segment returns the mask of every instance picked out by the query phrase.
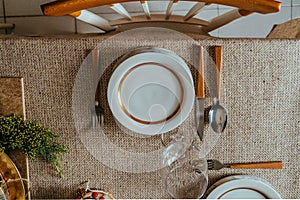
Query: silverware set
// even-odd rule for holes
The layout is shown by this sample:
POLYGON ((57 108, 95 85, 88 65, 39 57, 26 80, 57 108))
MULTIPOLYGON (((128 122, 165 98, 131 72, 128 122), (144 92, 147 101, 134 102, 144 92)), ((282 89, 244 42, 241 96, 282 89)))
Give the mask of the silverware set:
MULTIPOLYGON (((209 113, 209 120, 210 126, 214 132, 218 133, 222 133, 226 127, 227 121, 227 112, 225 108, 219 103, 220 96, 220 81, 222 65, 222 46, 216 46, 215 49, 216 76, 217 94, 214 99, 214 103, 209 113)), ((200 47, 199 60, 198 79, 196 96, 195 105, 195 119, 196 123, 197 133, 201 141, 203 140, 204 124, 204 111, 205 93, 204 70, 204 62, 203 47, 200 47)))
MULTIPOLYGON (((213 104, 209 112, 208 117, 210 126, 215 133, 221 133, 225 130, 227 122, 227 112, 225 108, 220 104, 220 95, 221 97, 220 83, 222 64, 223 51, 221 46, 217 46, 214 48, 215 52, 216 80, 217 93, 214 99, 213 104)), ((199 58, 198 79, 196 95, 195 102, 195 118, 197 133, 201 141, 203 140, 204 126, 204 111, 205 93, 204 68, 204 60, 203 47, 200 47, 199 54, 199 58)), ((240 168, 249 169, 253 168, 258 169, 282 169, 282 161, 263 162, 253 163, 224 164, 217 160, 211 159, 207 160, 208 170, 219 170, 223 168, 240 168)))

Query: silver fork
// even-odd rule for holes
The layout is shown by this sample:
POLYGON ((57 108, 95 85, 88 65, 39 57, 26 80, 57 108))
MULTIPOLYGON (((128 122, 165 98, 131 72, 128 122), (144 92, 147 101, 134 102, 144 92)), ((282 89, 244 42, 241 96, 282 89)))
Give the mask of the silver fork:
POLYGON ((95 107, 96 114, 97 118, 97 121, 100 125, 101 127, 104 123, 104 109, 101 107, 100 102, 101 95, 99 94, 101 94, 100 91, 101 90, 100 87, 100 81, 99 81, 96 94, 95 107))
POLYGON ((223 168, 227 168, 231 166, 228 164, 224 164, 217 160, 207 160, 208 168, 208 170, 218 170, 223 168))
POLYGON ((224 168, 234 168, 253 169, 282 169, 283 166, 282 161, 275 161, 265 162, 247 163, 229 164, 224 164, 217 160, 211 159, 213 160, 207 160, 208 168, 208 170, 218 170, 224 168))
MULTIPOLYGON (((104 110, 101 106, 100 104, 101 96, 100 80, 99 80, 96 91, 95 98, 95 113, 91 115, 93 115, 93 127, 97 126, 96 125, 96 122, 100 124, 101 127, 104 123, 104 110)), ((98 49, 94 49, 96 50, 92 50, 92 67, 93 67, 95 72, 101 71, 101 69, 99 69, 99 53, 100 53, 98 49)))

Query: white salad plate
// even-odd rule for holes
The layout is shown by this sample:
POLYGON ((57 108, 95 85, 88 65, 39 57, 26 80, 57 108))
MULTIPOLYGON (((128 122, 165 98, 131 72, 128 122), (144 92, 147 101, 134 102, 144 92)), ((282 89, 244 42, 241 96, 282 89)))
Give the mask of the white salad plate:
POLYGON ((229 176, 219 180, 210 187, 207 192, 207 199, 281 199, 280 195, 270 184, 263 180, 253 176, 241 175, 235 176, 229 176))
POLYGON ((133 51, 123 56, 117 64, 117 68, 113 73, 109 81, 107 93, 109 106, 115 118, 125 127, 137 133, 145 135, 154 135, 164 133, 177 127, 187 118, 193 107, 195 94, 192 76, 189 68, 182 58, 170 51, 165 49, 144 47, 133 51))

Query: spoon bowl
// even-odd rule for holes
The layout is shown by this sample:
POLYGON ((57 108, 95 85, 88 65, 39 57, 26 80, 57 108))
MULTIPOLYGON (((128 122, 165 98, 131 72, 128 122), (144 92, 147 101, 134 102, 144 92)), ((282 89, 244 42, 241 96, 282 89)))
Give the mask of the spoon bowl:
POLYGON ((209 112, 209 121, 210 125, 214 132, 218 133, 222 133, 224 131, 227 124, 227 112, 225 108, 221 105, 219 103, 218 99, 215 99, 215 103, 214 104, 209 112))
POLYGON ((220 79, 222 64, 222 47, 220 46, 216 46, 218 47, 215 47, 216 68, 217 80, 217 97, 214 98, 214 104, 210 110, 209 115, 209 119, 210 125, 214 132, 218 133, 222 133, 224 130, 226 126, 227 122, 227 112, 225 108, 219 103, 220 95, 220 79))

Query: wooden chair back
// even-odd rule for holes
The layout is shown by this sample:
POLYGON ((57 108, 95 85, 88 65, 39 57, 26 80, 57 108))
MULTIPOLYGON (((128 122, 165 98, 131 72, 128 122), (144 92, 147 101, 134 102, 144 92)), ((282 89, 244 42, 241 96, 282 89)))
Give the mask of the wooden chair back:
MULTIPOLYGON (((281 2, 273 0, 196 0, 184 0, 186 1, 195 2, 194 6, 184 15, 176 15, 172 14, 174 6, 178 3, 178 0, 168 0, 168 5, 164 14, 155 14, 151 13, 147 0, 59 0, 41 5, 41 8, 45 16, 60 16, 69 15, 77 19, 92 25, 104 31, 105 32, 114 30, 118 27, 128 24, 134 24, 152 22, 162 22, 200 26, 202 31, 205 33, 215 30, 241 17, 247 16, 253 13, 258 13, 265 14, 279 12, 281 7, 281 2), (209 21, 193 17, 199 13, 199 12, 212 4, 217 4, 235 7, 236 8, 222 15, 216 17, 209 21), (112 20, 106 19, 88 10, 90 8, 98 7, 99 6, 107 6, 121 16, 118 20, 112 20), (130 2, 135 2, 141 4, 144 14, 132 17, 123 5, 130 2)), ((151 0, 151 2, 160 2, 157 0, 151 0)))

